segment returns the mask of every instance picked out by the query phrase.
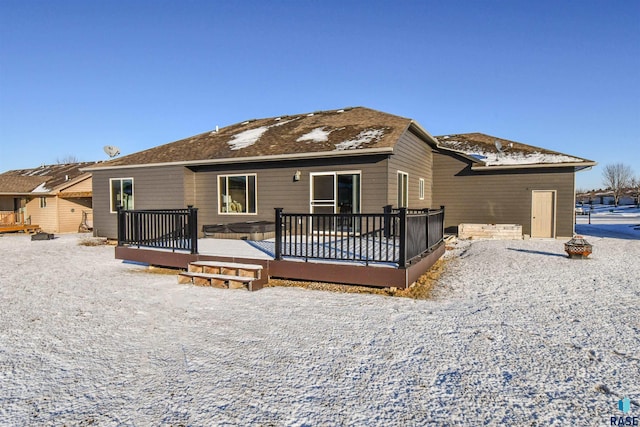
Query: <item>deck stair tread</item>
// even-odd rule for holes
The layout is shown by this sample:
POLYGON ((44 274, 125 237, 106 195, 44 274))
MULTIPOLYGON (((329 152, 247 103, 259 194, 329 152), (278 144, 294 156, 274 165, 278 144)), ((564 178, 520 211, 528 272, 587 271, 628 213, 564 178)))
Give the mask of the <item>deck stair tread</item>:
POLYGON ((179 275, 189 277, 195 277, 211 279, 216 279, 228 281, 233 281, 244 282, 248 283, 257 280, 253 277, 236 276, 230 275, 218 274, 195 272, 180 272, 179 275))
POLYGON ((194 266, 211 267, 216 267, 234 269, 239 269, 255 271, 264 269, 263 266, 258 264, 246 264, 229 262, 209 261, 196 261, 189 263, 194 266))
POLYGON ((184 284, 189 283, 202 286, 211 286, 221 288, 231 288, 233 289, 242 288, 253 290, 257 285, 260 290, 263 282, 262 276, 263 266, 259 264, 238 263, 221 261, 194 261, 189 263, 187 270, 178 274, 178 283, 184 284))

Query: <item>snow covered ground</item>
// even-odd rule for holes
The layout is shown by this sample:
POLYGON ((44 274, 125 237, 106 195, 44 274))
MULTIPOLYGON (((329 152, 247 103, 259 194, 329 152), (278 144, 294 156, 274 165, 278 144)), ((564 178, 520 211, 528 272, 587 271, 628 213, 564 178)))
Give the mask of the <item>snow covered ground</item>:
POLYGON ((51 241, 32 241, 25 235, 3 235, 0 243, 0 425, 173 425, 216 426, 391 425, 609 425, 610 417, 626 415, 617 409, 618 400, 626 395, 632 399, 631 416, 640 416, 640 243, 640 215, 610 228, 616 238, 607 237, 606 224, 579 224, 578 229, 595 248, 589 260, 570 260, 563 254, 563 241, 551 240, 459 242, 448 255, 451 260, 438 286, 436 299, 427 301, 358 294, 344 294, 293 288, 267 288, 254 293, 177 284, 176 276, 142 273, 141 267, 114 260, 112 246, 79 246, 80 235, 63 235, 51 241))

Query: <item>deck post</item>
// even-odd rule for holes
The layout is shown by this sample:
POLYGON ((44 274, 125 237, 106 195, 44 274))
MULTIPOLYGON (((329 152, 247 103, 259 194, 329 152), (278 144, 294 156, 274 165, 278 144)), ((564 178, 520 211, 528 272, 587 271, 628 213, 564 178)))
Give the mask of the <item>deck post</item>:
POLYGON ((445 207, 446 206, 442 205, 440 207, 442 211, 442 230, 441 237, 442 241, 444 241, 445 229, 445 207))
POLYGON ((116 206, 117 216, 117 235, 118 241, 117 245, 122 247, 122 244, 125 239, 124 212, 121 205, 116 206))
POLYGON ((429 241, 430 243, 429 235, 429 231, 431 219, 430 210, 429 208, 422 210, 424 211, 426 215, 425 222, 425 251, 429 251, 431 249, 430 246, 429 241))
POLYGON ((275 208, 275 260, 282 260, 282 214, 283 208, 275 208))
POLYGON ((198 208, 194 208, 193 205, 187 205, 188 211, 189 232, 191 240, 191 254, 198 254, 198 222, 197 218, 198 208))
POLYGON ((400 207, 399 210, 399 260, 398 265, 402 268, 406 267, 406 255, 407 237, 406 233, 407 229, 406 225, 407 217, 407 211, 406 207, 400 207))
POLYGON ((385 205, 384 207, 383 205, 384 219, 384 227, 383 225, 384 233, 384 237, 388 239, 391 235, 391 221, 392 205, 385 205))

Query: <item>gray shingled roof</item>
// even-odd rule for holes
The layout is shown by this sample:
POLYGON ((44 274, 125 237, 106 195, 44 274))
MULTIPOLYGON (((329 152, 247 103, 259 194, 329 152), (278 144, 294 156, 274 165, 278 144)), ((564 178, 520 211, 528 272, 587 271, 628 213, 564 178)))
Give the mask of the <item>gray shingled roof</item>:
POLYGON ((409 119, 361 107, 261 119, 250 120, 208 132, 101 163, 98 167, 103 168, 122 166, 203 161, 220 159, 251 158, 300 154, 308 154, 372 149, 379 148, 392 148, 411 123, 409 119))

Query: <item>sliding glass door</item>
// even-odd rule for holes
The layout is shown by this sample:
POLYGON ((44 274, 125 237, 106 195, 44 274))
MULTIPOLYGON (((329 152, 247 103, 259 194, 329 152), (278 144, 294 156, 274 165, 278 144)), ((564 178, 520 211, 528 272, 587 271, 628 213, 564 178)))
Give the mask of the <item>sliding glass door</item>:
MULTIPOLYGON (((322 172, 322 173, 311 173, 311 213, 331 214, 338 213, 360 213, 361 203, 361 185, 360 172, 322 172)), ((314 225, 314 229, 328 231, 344 231, 353 230, 353 223, 348 219, 333 221, 329 221, 325 219, 319 220, 314 225)))

